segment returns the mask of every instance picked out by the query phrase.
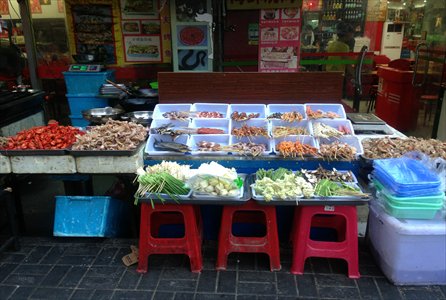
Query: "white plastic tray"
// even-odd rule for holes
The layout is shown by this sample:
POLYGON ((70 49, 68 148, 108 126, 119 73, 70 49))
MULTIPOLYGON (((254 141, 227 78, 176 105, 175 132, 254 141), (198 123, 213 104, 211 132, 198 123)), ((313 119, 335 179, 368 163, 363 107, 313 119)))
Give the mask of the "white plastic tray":
POLYGON ((273 131, 274 127, 278 126, 293 127, 302 127, 306 128, 308 133, 307 135, 312 135, 312 130, 310 124, 311 122, 307 121, 309 120, 304 120, 300 122, 296 122, 290 123, 285 121, 279 120, 271 120, 270 123, 270 135, 272 136, 273 131))
MULTIPOLYGON (((258 144, 265 144, 266 146, 266 151, 264 151, 262 155, 270 155, 273 151, 272 144, 272 140, 262 136, 256 137, 249 137, 251 138, 246 137, 238 138, 235 136, 231 135, 230 138, 230 145, 235 144, 240 142, 249 143, 247 142, 252 142, 258 144)), ((243 156, 243 154, 236 152, 231 152, 232 156, 233 155, 243 156)))
POLYGON ((291 112, 296 111, 302 114, 303 118, 306 119, 305 106, 302 104, 271 104, 267 105, 267 112, 266 117, 267 117, 274 113, 280 113, 291 112))
POLYGON ((164 119, 163 114, 167 112, 176 111, 191 111, 192 105, 193 104, 157 104, 154 109, 153 114, 153 119, 164 119))
MULTIPOLYGON (((178 152, 172 151, 159 151, 154 148, 154 144, 155 140, 163 141, 168 142, 172 142, 172 137, 165 135, 151 134, 153 135, 150 135, 145 148, 145 152, 150 155, 185 155, 185 153, 178 152)), ((180 135, 174 142, 175 142, 187 145, 188 143, 189 136, 187 135, 180 135)))
POLYGON ((239 122, 231 120, 230 125, 230 134, 232 134, 232 130, 235 128, 240 128, 244 125, 250 126, 261 127, 266 129, 269 134, 270 130, 270 126, 269 122, 265 119, 253 119, 246 122, 239 122))
POLYGON ((339 138, 319 139, 318 143, 319 147, 324 144, 330 144, 335 142, 338 141, 342 143, 346 143, 351 146, 355 147, 357 152, 356 156, 362 155, 364 153, 362 145, 358 137, 354 136, 343 136, 339 138))
POLYGON ((273 139, 272 148, 274 152, 278 155, 281 155, 279 151, 276 150, 276 147, 280 142, 285 141, 290 141, 294 142, 297 140, 304 144, 307 144, 312 146, 318 149, 318 145, 316 140, 312 137, 311 136, 297 135, 299 136, 293 135, 295 136, 282 137, 273 139))
POLYGON ((204 119, 198 118, 200 119, 193 119, 191 125, 192 128, 201 128, 203 127, 208 128, 212 128, 224 130, 224 134, 230 134, 229 130, 230 126, 230 120, 228 119, 204 119))
MULTIPOLYGON (((192 111, 197 112, 218 112, 222 114, 223 114, 223 118, 229 118, 228 112, 229 110, 229 104, 219 103, 196 103, 192 105, 192 111)), ((218 118, 210 118, 211 119, 220 119, 218 118)), ((209 119, 209 118, 205 118, 205 119, 209 119)))
MULTIPOLYGON (((231 104, 229 108, 229 117, 230 119, 232 113, 236 111, 239 113, 245 112, 246 114, 255 113, 260 113, 259 118, 266 118, 266 105, 260 104, 231 104)), ((256 119, 252 119, 250 120, 254 120, 256 119)))
POLYGON ((228 151, 198 151, 197 143, 203 141, 220 143, 219 144, 223 146, 228 146, 230 142, 230 136, 228 135, 191 135, 189 139, 189 146, 192 151, 191 152, 192 155, 228 155, 228 151))
POLYGON ((201 193, 193 191, 192 196, 193 198, 207 200, 217 200, 215 201, 222 200, 231 200, 229 199, 239 200, 243 198, 244 192, 244 185, 247 184, 246 180, 247 176, 244 174, 238 174, 243 180, 243 184, 241 188, 238 190, 240 191, 239 196, 235 197, 223 196, 217 196, 209 194, 203 193, 201 193))
POLYGON ((266 201, 264 197, 265 196, 259 195, 257 194, 253 186, 255 185, 255 183, 251 185, 251 189, 252 197, 254 200, 261 201, 270 202, 274 201, 278 201, 282 202, 284 201, 291 202, 295 202, 295 201, 303 198, 303 195, 294 197, 295 198, 280 199, 276 197, 273 197, 273 199, 269 201, 266 201))
POLYGON ((151 124, 150 128, 150 132, 156 134, 154 130, 154 128, 156 128, 167 125, 168 124, 172 124, 174 128, 175 127, 189 127, 191 126, 191 122, 190 120, 184 121, 177 120, 163 119, 154 119, 151 124))
POLYGON ((352 124, 350 120, 344 119, 346 120, 338 119, 332 119, 334 120, 328 119, 318 119, 310 121, 310 124, 312 135, 314 135, 314 125, 317 123, 321 123, 329 126, 337 130, 339 130, 339 126, 344 126, 349 130, 350 134, 345 134, 345 136, 354 135, 354 132, 352 124))
MULTIPOLYGON (((320 103, 308 103, 306 104, 305 105, 305 111, 307 111, 307 107, 309 107, 314 111, 320 110, 324 112, 325 113, 329 112, 333 112, 341 116, 340 117, 335 119, 346 119, 346 114, 344 108, 342 104, 333 104, 328 103, 324 104, 320 103)), ((326 118, 321 118, 324 119, 328 119, 326 118)), ((308 114, 307 117, 309 119, 308 114)))

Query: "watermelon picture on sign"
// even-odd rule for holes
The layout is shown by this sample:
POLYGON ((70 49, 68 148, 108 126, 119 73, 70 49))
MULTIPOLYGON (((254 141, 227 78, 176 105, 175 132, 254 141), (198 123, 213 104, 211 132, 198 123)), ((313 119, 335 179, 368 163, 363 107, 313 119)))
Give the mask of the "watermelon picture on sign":
POLYGON ((182 46, 203 46, 207 45, 207 26, 178 26, 178 37, 179 45, 182 46))

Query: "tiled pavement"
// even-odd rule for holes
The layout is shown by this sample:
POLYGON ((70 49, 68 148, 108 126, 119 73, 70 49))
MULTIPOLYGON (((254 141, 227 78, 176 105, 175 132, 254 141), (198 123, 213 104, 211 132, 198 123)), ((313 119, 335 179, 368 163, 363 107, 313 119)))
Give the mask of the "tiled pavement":
POLYGON ((103 239, 22 238, 20 251, 0 254, 0 299, 133 299, 194 299, 198 300, 209 299, 263 300, 276 299, 390 299, 446 299, 446 286, 415 286, 397 287, 389 283, 374 262, 363 242, 360 243, 360 270, 362 277, 358 280, 350 280, 346 275, 346 265, 343 261, 322 259, 310 259, 306 265, 306 274, 299 276, 289 274, 291 255, 290 248, 285 245, 282 249, 282 272, 269 272, 268 257, 260 254, 231 254, 227 271, 218 272, 214 270, 216 254, 216 243, 207 241, 203 247, 204 257, 204 269, 201 274, 194 274, 189 271, 188 258, 180 255, 161 255, 151 256, 149 263, 149 272, 144 275, 137 274, 135 266, 127 268, 121 263, 121 257, 130 252, 129 246, 137 242, 133 240, 103 239))

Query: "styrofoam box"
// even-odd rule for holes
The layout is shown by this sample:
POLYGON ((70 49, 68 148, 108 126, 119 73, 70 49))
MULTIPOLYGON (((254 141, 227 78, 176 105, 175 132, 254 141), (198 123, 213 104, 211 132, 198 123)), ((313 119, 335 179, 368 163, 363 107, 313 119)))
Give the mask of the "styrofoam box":
POLYGON ((41 155, 43 156, 16 156, 10 157, 11 167, 13 173, 22 174, 69 174, 76 173, 76 168, 75 157, 68 155, 49 156, 41 155))
POLYGON ((172 124, 173 127, 190 127, 191 125, 191 121, 189 120, 183 121, 179 120, 161 119, 154 119, 151 124, 150 127, 150 131, 151 133, 155 133, 156 132, 152 129, 164 126, 170 124, 172 124))
POLYGON ((231 114, 236 111, 239 113, 245 112, 246 114, 255 113, 260 113, 259 118, 266 118, 266 105, 260 104, 231 104, 229 108, 229 119, 231 115, 231 114))
POLYGON ((309 107, 314 111, 320 110, 324 112, 325 113, 329 112, 333 112, 341 116, 340 117, 335 119, 346 119, 346 114, 343 105, 341 104, 325 103, 327 104, 317 103, 309 103, 304 105, 305 107, 305 111, 307 111, 307 107, 309 107))
POLYGON ((285 137, 275 138, 271 141, 273 141, 272 146, 273 151, 280 156, 280 152, 276 150, 276 147, 280 142, 285 141, 290 141, 294 142, 297 140, 304 144, 307 144, 312 146, 318 148, 317 142, 316 141, 313 137, 309 136, 299 135, 292 135, 285 137))
POLYGON ((0 155, 0 174, 4 174, 11 173, 11 169, 10 158, 6 156, 0 155))
POLYGON ((329 144, 333 143, 337 141, 341 143, 346 143, 351 146, 353 146, 357 151, 356 156, 360 155, 364 153, 363 149, 362 144, 358 138, 359 137, 353 136, 341 136, 343 137, 335 138, 329 138, 327 139, 323 138, 319 139, 318 143, 319 147, 324 144, 329 144))
POLYGON ((339 126, 344 126, 348 129, 350 133, 345 135, 354 135, 354 132, 352 124, 350 121, 351 120, 333 119, 334 120, 328 119, 318 119, 310 121, 311 124, 310 124, 312 135, 314 135, 314 125, 317 123, 321 123, 329 126, 337 130, 339 130, 339 126))
POLYGON ((307 134, 305 135, 312 135, 312 132, 310 124, 311 122, 307 120, 304 120, 300 122, 292 122, 292 123, 280 120, 271 120, 270 123, 271 137, 274 127, 278 126, 293 127, 303 127, 307 130, 307 134))
POLYGON ((155 140, 166 142, 173 142, 180 143, 186 145, 188 144, 189 135, 183 135, 179 136, 173 141, 171 136, 165 135, 151 134, 146 144, 145 151, 147 154, 152 155, 183 155, 186 153, 171 151, 159 151, 154 148, 154 144, 155 140))
POLYGON ((210 142, 214 142, 219 144, 222 146, 228 146, 230 142, 230 135, 191 135, 188 142, 189 147, 192 151, 191 150, 191 154, 196 155, 227 155, 229 151, 198 151, 197 143, 203 141, 210 142))
MULTIPOLYGON (((228 112, 229 110, 229 104, 219 103, 194 103, 192 106, 192 111, 197 112, 218 112, 222 114, 224 119, 225 118, 229 118, 228 112)), ((214 119, 216 118, 211 118, 214 119)))
POLYGON ((203 127, 208 128, 212 128, 224 130, 224 134, 229 134, 230 120, 228 119, 203 119, 199 118, 201 119, 193 119, 191 125, 192 128, 201 128, 203 127))
MULTIPOLYGON (((251 137, 246 137, 238 138, 235 136, 231 135, 230 138, 230 145, 235 144, 241 142, 245 143, 252 142, 258 144, 265 144, 266 146, 266 151, 263 152, 263 155, 269 155, 273 152, 272 145, 272 140, 268 138, 263 136, 251 137)), ((236 152, 231 152, 232 155, 243 155, 243 154, 236 152)))
POLYGON ((134 174, 140 168, 144 167, 143 156, 143 147, 137 153, 131 156, 100 156, 100 152, 98 156, 82 156, 76 157, 76 168, 78 173, 85 173, 108 174, 114 173, 127 174, 134 174))
POLYGON ((280 113, 291 112, 296 111, 302 114, 302 116, 304 119, 306 118, 305 107, 303 104, 270 104, 268 105, 267 106, 267 111, 266 115, 267 117, 274 113, 280 113))
POLYGON ((153 114, 153 119, 164 119, 163 114, 167 112, 171 112, 175 111, 179 112, 181 111, 185 111, 189 112, 192 108, 192 104, 157 104, 154 109, 153 114))
POLYGON ((440 216, 432 220, 400 220, 391 216, 384 212, 383 208, 377 203, 373 202, 370 206, 370 211, 368 223, 369 228, 368 235, 370 241, 372 253, 381 269, 388 279, 396 285, 438 285, 446 284, 446 221, 444 217, 440 216))

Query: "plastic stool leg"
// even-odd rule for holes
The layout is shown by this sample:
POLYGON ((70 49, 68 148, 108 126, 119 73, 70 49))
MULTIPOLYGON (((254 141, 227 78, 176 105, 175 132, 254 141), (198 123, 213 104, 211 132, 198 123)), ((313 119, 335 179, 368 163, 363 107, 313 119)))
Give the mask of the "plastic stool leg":
POLYGON ((139 254, 137 272, 140 273, 146 273, 148 268, 148 235, 150 234, 150 230, 149 226, 150 222, 150 213, 147 204, 142 204, 141 207, 140 233, 139 248, 139 254))
POLYGON ((300 212, 302 211, 299 209, 297 216, 296 223, 297 225, 294 233, 293 240, 293 251, 292 260, 291 273, 300 275, 304 273, 304 269, 306 258, 306 243, 310 236, 311 222, 311 217, 309 218, 300 212), (305 220, 301 218, 306 217, 305 220))
MULTIPOLYGON (((197 220, 196 218, 187 218, 184 214, 185 233, 187 240, 188 254, 190 261, 191 267, 191 271, 197 273, 201 272, 203 265, 201 250, 201 240, 197 220)), ((188 210, 189 214, 195 215, 196 209, 191 206, 188 210)))
POLYGON ((216 270, 226 270, 227 266, 227 256, 229 255, 229 251, 230 235, 232 235, 232 223, 233 213, 225 206, 223 209, 221 220, 221 224, 219 233, 218 250, 216 266, 216 270))
POLYGON ((267 238, 269 245, 268 253, 270 258, 270 271, 281 271, 280 254, 279 241, 278 236, 278 232, 276 216, 276 210, 273 205, 267 213, 266 217, 268 218, 267 229, 267 234, 268 234, 267 238))

